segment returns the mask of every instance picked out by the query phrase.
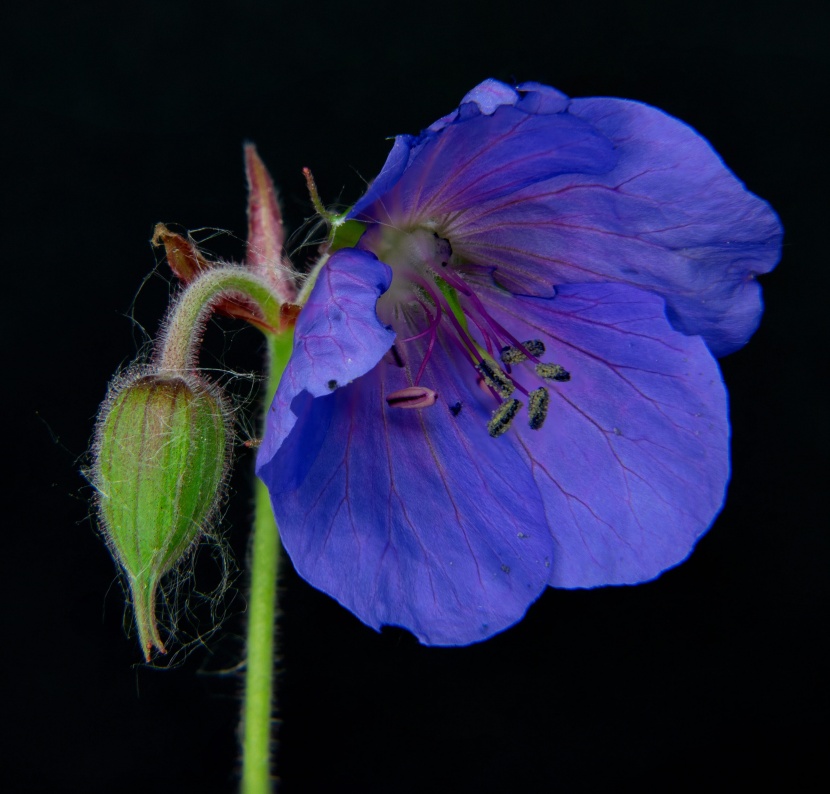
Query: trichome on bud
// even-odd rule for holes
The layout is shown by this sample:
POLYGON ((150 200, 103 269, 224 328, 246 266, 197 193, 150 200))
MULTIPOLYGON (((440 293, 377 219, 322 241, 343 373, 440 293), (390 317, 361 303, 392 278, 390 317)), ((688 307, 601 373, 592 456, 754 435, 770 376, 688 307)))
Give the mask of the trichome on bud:
POLYGON ((137 370, 115 380, 97 418, 92 475, 102 530, 113 554, 126 573, 142 650, 148 662, 153 648, 166 652, 156 623, 155 608, 159 582, 191 549, 212 519, 221 500, 231 455, 231 412, 218 387, 192 373, 137 370))

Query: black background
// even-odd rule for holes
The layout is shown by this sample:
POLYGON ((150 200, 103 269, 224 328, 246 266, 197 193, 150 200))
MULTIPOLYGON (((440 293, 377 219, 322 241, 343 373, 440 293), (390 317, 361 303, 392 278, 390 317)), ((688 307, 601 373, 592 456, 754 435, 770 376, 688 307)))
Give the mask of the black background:
MULTIPOLYGON (((29 2, 4 12, 4 194, 3 327, 6 473, 3 477, 1 778, 15 791, 228 792, 236 787, 239 676, 219 673, 241 659, 245 574, 225 604, 222 628, 174 656, 172 670, 140 665, 112 563, 89 518, 89 488, 79 474, 97 408, 111 373, 130 360, 158 325, 172 284, 148 241, 156 221, 228 230, 206 244, 223 255, 242 257, 246 225, 241 143, 254 139, 282 191, 287 223, 296 230, 311 213, 300 170, 311 166, 327 203, 354 201, 385 159, 391 134, 416 131, 452 109, 467 90, 487 77, 548 82, 573 96, 612 95, 647 101, 687 121, 707 137, 748 187, 776 207, 787 231, 782 265, 763 280, 767 308, 761 328, 747 348, 721 362, 732 404, 734 474, 725 510, 687 563, 645 586, 576 592, 547 590, 520 624, 483 644, 459 649, 429 649, 395 628, 377 634, 289 571, 285 574, 279 773, 286 791, 690 791, 766 784, 791 790, 825 789, 826 665, 818 640, 825 634, 828 544, 819 505, 826 492, 827 411, 821 380, 826 366, 827 232, 827 5, 818 2, 726 3, 601 2, 488 5, 480 2, 289 3, 244 1, 214 5, 170 1, 141 3, 29 2)), ((247 372, 256 368, 260 341, 256 332, 226 321, 210 332, 206 364, 247 372)), ((223 528, 244 570, 252 454, 242 451, 223 528)), ((209 631, 209 609, 194 596, 186 641, 209 631)), ((200 587, 216 583, 208 548, 197 560, 200 587)), ((243 399, 251 391, 247 379, 231 382, 243 399)))

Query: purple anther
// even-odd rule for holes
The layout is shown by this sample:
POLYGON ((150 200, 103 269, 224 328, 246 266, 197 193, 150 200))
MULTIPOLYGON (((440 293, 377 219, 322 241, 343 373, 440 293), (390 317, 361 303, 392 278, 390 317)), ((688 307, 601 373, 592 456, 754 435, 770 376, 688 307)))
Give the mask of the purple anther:
POLYGON ((434 405, 438 397, 438 393, 431 389, 421 386, 412 386, 390 393, 386 398, 386 402, 390 407, 401 408, 425 408, 434 405))

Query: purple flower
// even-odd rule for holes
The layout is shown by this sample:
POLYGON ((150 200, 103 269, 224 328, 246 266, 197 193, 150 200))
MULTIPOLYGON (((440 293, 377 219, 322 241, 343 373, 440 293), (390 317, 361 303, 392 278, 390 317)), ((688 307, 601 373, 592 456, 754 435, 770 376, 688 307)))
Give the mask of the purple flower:
POLYGON ((727 400, 715 356, 741 348, 757 326, 762 308, 755 274, 769 271, 778 260, 781 228, 771 208, 743 188, 700 135, 654 108, 621 99, 569 99, 549 87, 484 82, 465 97, 459 108, 415 137, 398 136, 384 168, 349 216, 366 227, 357 247, 339 250, 326 262, 297 321, 293 354, 269 414, 257 471, 269 488, 286 549, 300 574, 375 628, 387 623, 405 627, 429 645, 459 645, 481 640, 515 623, 547 585, 569 588, 644 582, 684 559, 721 508, 729 471, 727 400))

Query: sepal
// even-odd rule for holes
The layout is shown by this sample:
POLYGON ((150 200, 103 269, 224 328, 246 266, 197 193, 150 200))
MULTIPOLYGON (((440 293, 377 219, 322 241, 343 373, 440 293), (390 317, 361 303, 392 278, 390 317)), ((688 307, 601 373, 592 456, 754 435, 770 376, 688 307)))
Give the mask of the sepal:
POLYGON ((219 389, 196 375, 136 370, 116 379, 100 412, 96 427, 92 478, 96 491, 101 528, 112 553, 125 572, 131 592, 139 638, 145 658, 149 661, 153 647, 165 653, 154 613, 159 581, 187 555, 211 522, 223 493, 231 455, 231 412, 219 389))

